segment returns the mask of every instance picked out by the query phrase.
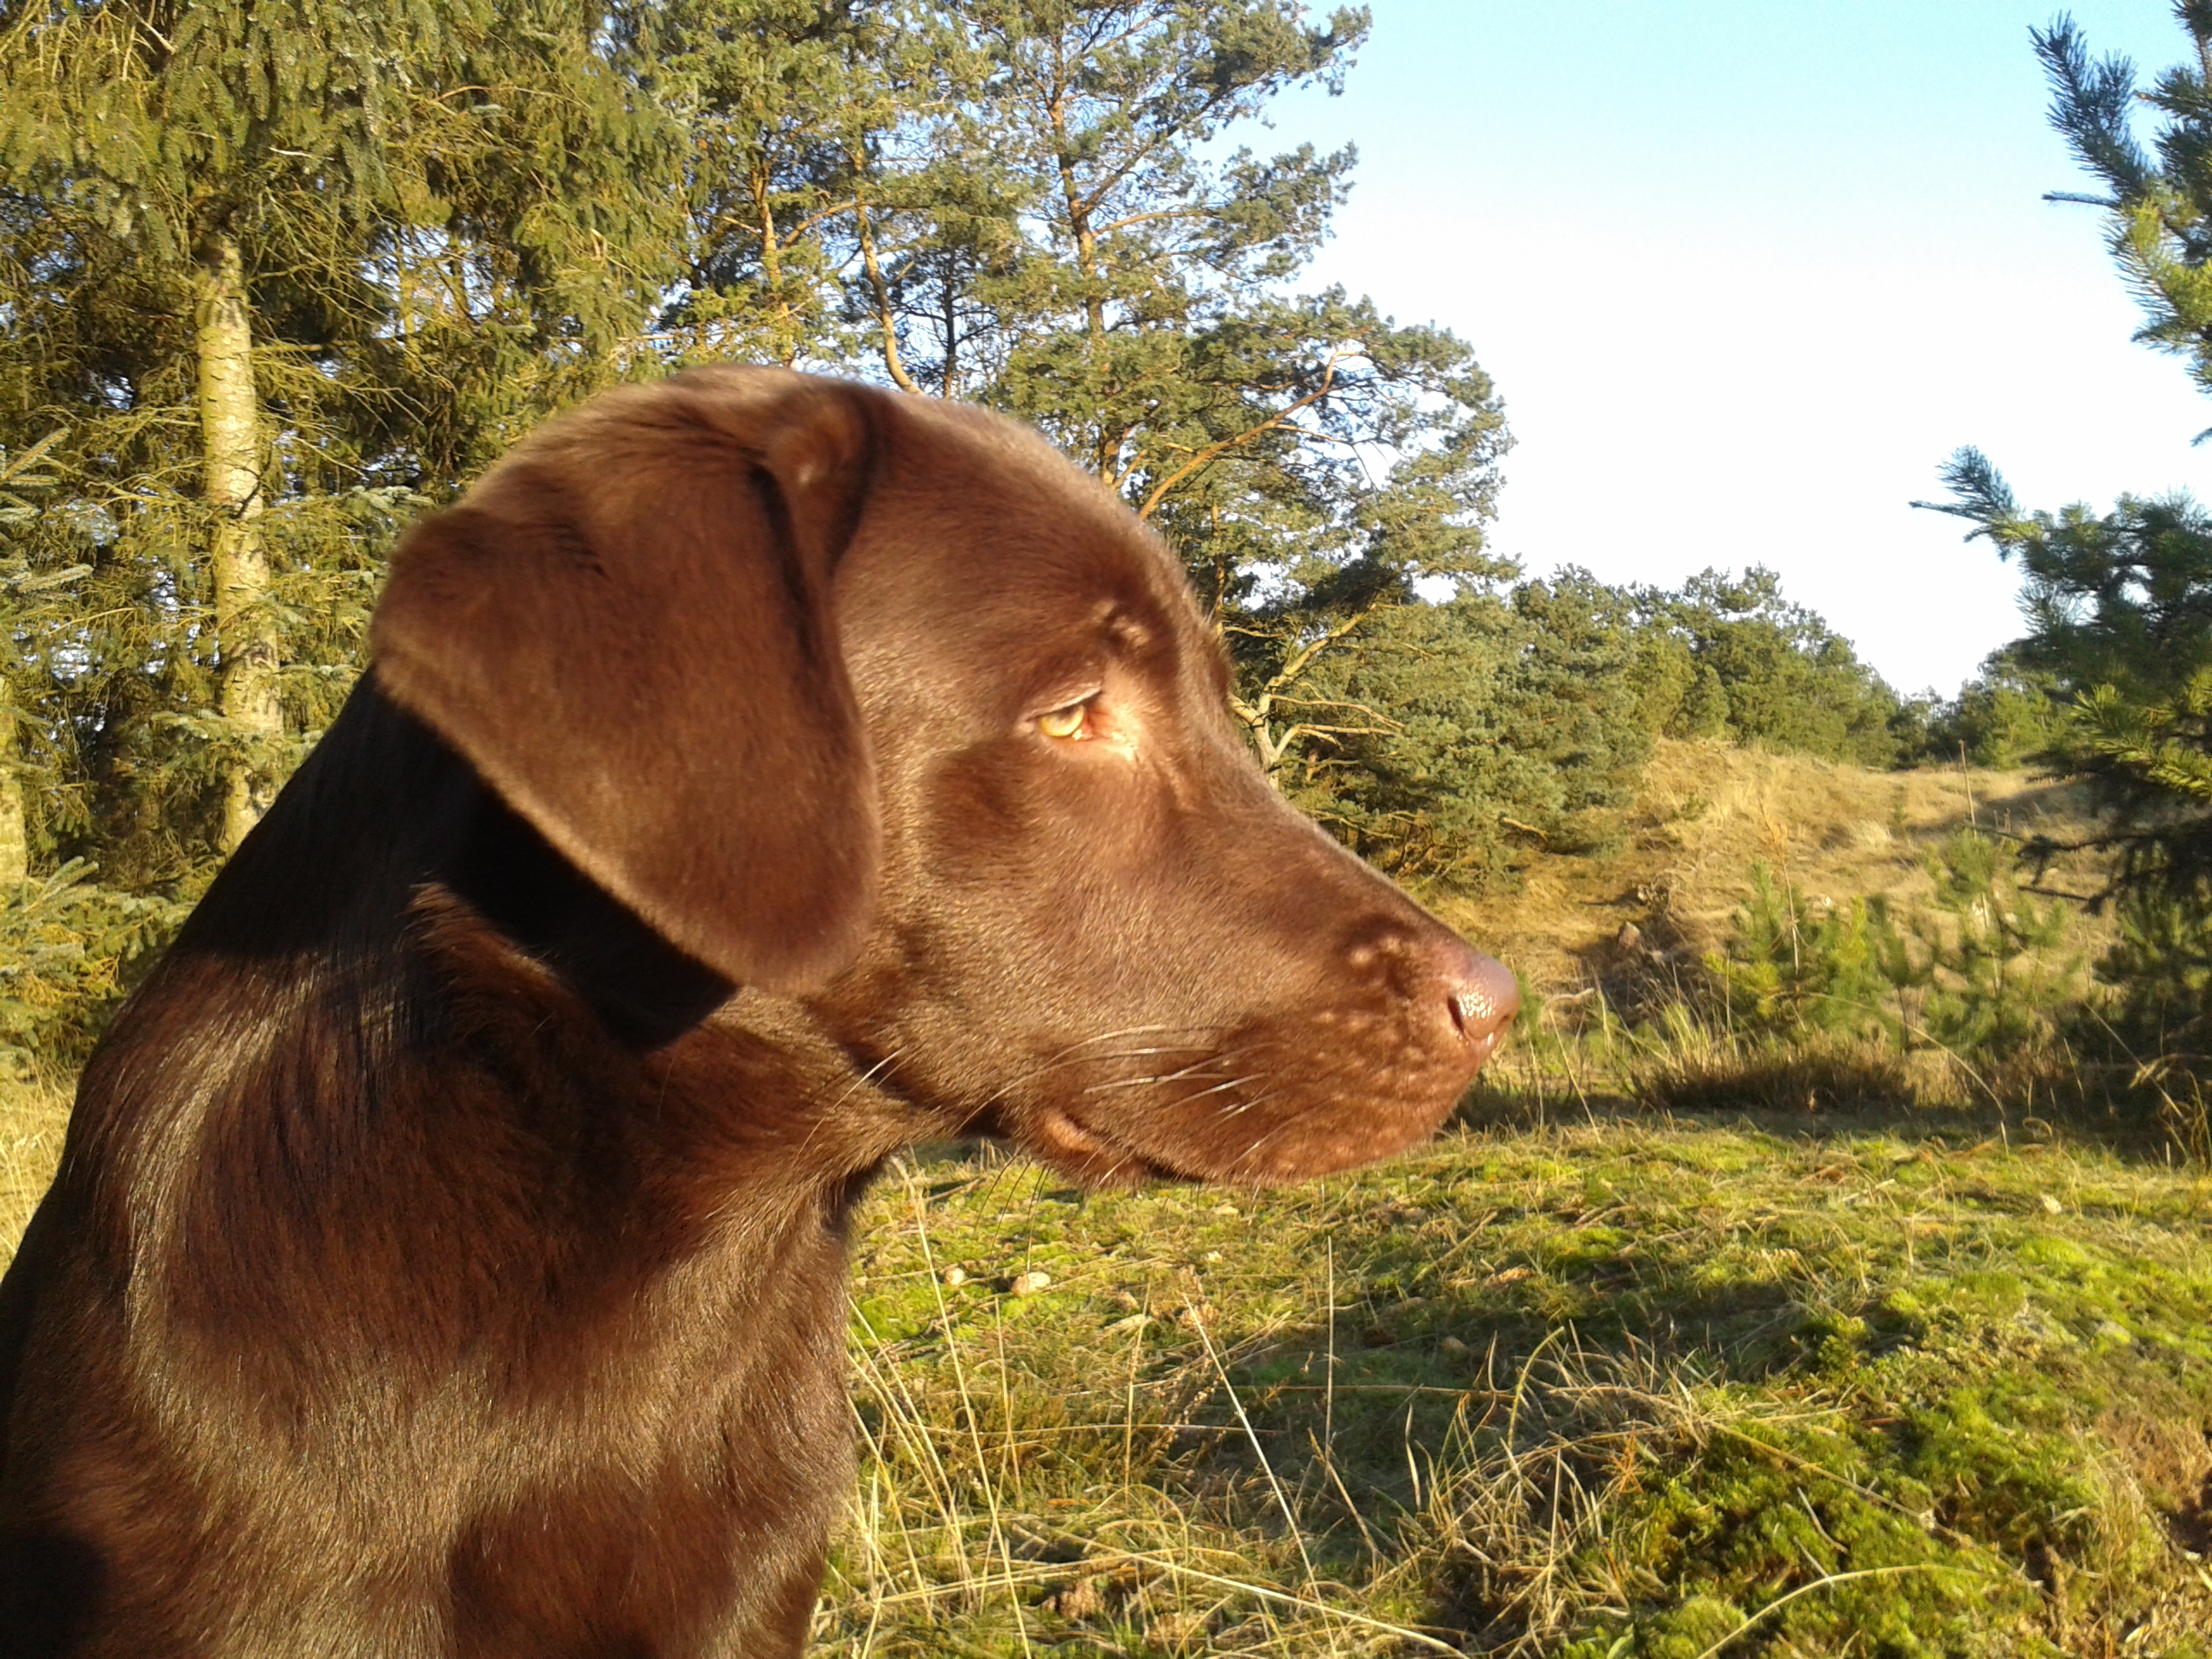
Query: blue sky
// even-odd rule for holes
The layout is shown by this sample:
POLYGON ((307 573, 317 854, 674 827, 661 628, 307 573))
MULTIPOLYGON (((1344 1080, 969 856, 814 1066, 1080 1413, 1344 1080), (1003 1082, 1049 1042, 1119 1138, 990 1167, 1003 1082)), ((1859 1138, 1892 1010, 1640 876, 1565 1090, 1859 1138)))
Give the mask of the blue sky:
MULTIPOLYGON (((1938 494, 1936 467, 1961 443, 1983 448, 2031 506, 2186 487, 2210 496, 2212 403, 2195 391, 2180 361, 2130 342, 2140 316, 2107 262, 2094 209, 2044 202, 2044 191, 2090 187, 2044 118, 2049 99, 2027 34, 2051 9, 1977 0, 1371 0, 1376 28, 1342 98, 1294 93, 1276 106, 1276 140, 1359 146, 1356 188, 1309 280, 1340 282, 1404 321, 1439 321, 1470 341, 1501 389, 1516 438, 1492 544, 1536 574, 1573 562, 1607 579, 1675 584, 1701 567, 1770 563, 1898 688, 1954 690, 1988 651, 2018 633, 2015 575, 1956 521, 1907 505, 1938 494)), ((2096 53, 2122 52, 2150 73, 2183 59, 2185 39, 2162 0, 2096 0, 2071 8, 2096 53)))

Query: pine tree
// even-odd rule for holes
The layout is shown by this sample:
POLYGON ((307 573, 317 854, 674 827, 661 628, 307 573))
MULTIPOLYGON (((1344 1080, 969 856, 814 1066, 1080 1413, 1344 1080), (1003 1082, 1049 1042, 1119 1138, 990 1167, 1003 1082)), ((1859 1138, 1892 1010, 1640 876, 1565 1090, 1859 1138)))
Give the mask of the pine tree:
POLYGON ((1398 873, 1444 877, 1464 887, 1500 885, 1541 852, 1586 852, 1611 841, 1650 742, 1636 714, 1638 691, 1626 671, 1638 647, 1630 595, 1571 567, 1547 581, 1520 583, 1509 594, 1472 594, 1444 603, 1396 606, 1375 619, 1363 650, 1328 658, 1313 676, 1315 690, 1336 712, 1286 774, 1287 791, 1370 859, 1398 873))
POLYGON ((2107 216, 2109 245, 2125 280, 2144 305, 2147 319, 2137 339, 2187 358, 2199 386, 2212 393, 2212 0, 2181 0, 2172 10, 2188 37, 2195 61, 2170 68, 2139 93, 2133 64, 2125 58, 2091 59, 2086 40, 2069 16, 2032 35, 2054 94, 2050 118, 2084 167, 2107 187, 2102 196, 2059 191, 2048 199, 2097 206, 2107 216), (2167 118, 2155 143, 2156 159, 2136 140, 2132 125, 2139 102, 2167 118))
POLYGON ((1886 766, 1899 758, 1896 726, 1906 711, 1900 698, 1820 616, 1783 597, 1777 572, 1755 564, 1737 578, 1711 569, 1693 576, 1677 591, 1642 586, 1634 590, 1642 643, 1634 672, 1649 730, 1672 737, 1716 736, 1866 766, 1886 766))
POLYGON ((1332 656, 1358 650, 1381 616, 1415 599, 1423 577, 1471 588, 1512 574, 1482 547, 1506 434, 1496 394, 1465 346, 1440 329, 1395 327, 1369 301, 1289 291, 1346 190, 1353 152, 1206 155, 1286 86, 1338 84, 1369 20, 1348 9, 1313 25, 1292 0, 953 0, 938 11, 961 44, 944 53, 957 113, 932 128, 938 153, 964 157, 965 196, 923 168, 907 176, 936 186, 931 226, 910 230, 891 315, 900 352, 924 363, 931 388, 981 397, 1041 425, 1166 534, 1217 611, 1241 669, 1236 709, 1272 773, 1343 726, 1312 678, 1332 656))
MULTIPOLYGON (((1921 504, 1964 518, 2005 558, 2020 560, 2029 632, 2001 653, 2003 665, 2027 673, 2064 709, 2048 749, 2052 759, 2096 779, 2111 827, 2103 844, 2117 849, 2121 941, 2100 965, 2100 974, 2123 988, 2120 1002, 2091 1034, 2201 1067, 2204 1033, 2212 1024, 2212 515, 2187 494, 2122 498, 2109 514, 2076 505, 2057 513, 2023 511, 1991 461, 1971 448, 1956 451, 1942 471, 1951 499, 1921 504)), ((2212 0, 2183 0, 2174 8, 2195 61, 2169 70, 2140 95, 2126 59, 2094 60, 2070 18, 2033 35, 2054 96, 2050 118, 2107 194, 2056 195, 2101 209, 2115 261, 2147 314, 2137 339, 2187 358, 2198 385, 2212 392, 2212 0), (2132 130, 2139 103, 2164 116, 2152 156, 2132 130)))
POLYGON ((617 335, 635 333, 645 270, 630 271, 656 141, 583 19, 527 9, 285 3, 65 3, 17 13, 0 37, 0 261, 11 326, 0 355, 0 445, 18 451, 48 434, 54 486, 15 541, 29 574, 88 567, 68 612, 12 615, 11 687, 41 777, 29 830, 54 857, 97 849, 112 880, 174 880, 238 841, 348 682, 381 546, 410 499, 447 492, 544 411, 605 378, 617 335))
POLYGON ((635 72, 684 133, 682 195, 686 218, 682 269, 659 314, 657 340, 666 361, 728 359, 837 366, 849 356, 840 320, 842 284, 862 208, 860 175, 870 140, 901 120, 884 60, 901 52, 901 35, 887 9, 819 0, 679 0, 636 11, 631 56, 635 72))

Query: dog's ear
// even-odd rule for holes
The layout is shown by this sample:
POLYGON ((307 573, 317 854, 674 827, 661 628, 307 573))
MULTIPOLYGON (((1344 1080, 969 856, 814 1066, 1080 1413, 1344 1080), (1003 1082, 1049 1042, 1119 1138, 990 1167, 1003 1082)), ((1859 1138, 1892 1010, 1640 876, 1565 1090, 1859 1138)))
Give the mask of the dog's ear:
POLYGON ((679 948, 735 981, 791 990, 817 983, 852 957, 869 920, 878 870, 879 827, 871 758, 841 649, 833 577, 871 487, 879 439, 870 391, 777 371, 707 370, 607 395, 532 435, 452 508, 418 524, 400 547, 372 627, 374 671, 384 690, 443 736, 565 856, 679 948))

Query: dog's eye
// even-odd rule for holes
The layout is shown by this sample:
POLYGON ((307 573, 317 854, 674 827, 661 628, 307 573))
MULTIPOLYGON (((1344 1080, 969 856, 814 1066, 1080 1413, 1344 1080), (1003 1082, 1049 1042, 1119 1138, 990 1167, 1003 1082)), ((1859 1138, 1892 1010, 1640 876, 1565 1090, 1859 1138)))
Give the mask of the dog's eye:
POLYGON ((1038 728, 1046 736, 1059 740, 1077 739, 1084 736, 1090 706, 1090 698, 1086 698, 1038 716, 1036 722, 1038 728))

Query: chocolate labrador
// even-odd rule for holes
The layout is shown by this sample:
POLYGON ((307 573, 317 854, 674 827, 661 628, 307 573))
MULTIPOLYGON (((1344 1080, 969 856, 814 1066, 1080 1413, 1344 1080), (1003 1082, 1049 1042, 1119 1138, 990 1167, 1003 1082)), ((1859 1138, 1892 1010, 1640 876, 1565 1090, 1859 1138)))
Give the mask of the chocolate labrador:
POLYGON ((1512 981, 1281 802, 1227 715, 1224 656, 1169 553, 1109 492, 1027 430, 984 412, 783 372, 720 368, 610 394, 543 429, 404 541, 372 626, 371 668, 327 735, 225 870, 86 1069, 59 1173, 0 1291, 0 1651, 35 1656, 791 1656, 800 1649, 852 1469, 844 1382, 846 1218, 873 1173, 916 1138, 994 1134, 1079 1181, 1285 1182, 1364 1163, 1421 1141, 1449 1109, 1516 1010, 1512 981))

